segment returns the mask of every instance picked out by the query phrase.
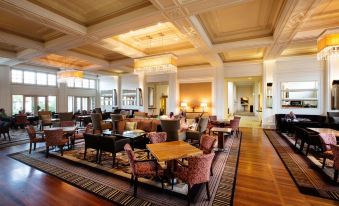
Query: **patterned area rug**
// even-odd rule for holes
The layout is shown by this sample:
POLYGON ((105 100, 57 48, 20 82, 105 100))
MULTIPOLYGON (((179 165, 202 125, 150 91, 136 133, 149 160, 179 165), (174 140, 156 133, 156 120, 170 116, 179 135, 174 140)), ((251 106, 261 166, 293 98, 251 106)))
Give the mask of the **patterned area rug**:
POLYGON ((275 131, 276 130, 264 130, 266 135, 274 147, 299 189, 302 193, 321 197, 335 200, 339 200, 339 189, 338 184, 333 183, 327 176, 320 172, 318 167, 304 155, 295 150, 293 144, 275 131))
POLYGON ((0 149, 6 147, 22 144, 27 143, 29 142, 29 138, 27 133, 25 129, 20 129, 14 130, 16 129, 12 129, 11 128, 10 133, 11 140, 8 139, 7 134, 6 135, 6 141, 3 136, 4 135, 1 135, 0 140, 0 149))
MULTIPOLYGON (((88 152, 89 158, 85 163, 82 159, 81 144, 78 144, 75 150, 65 152, 64 157, 61 157, 58 152, 53 152, 49 158, 45 158, 44 151, 38 150, 30 155, 25 151, 9 155, 9 156, 26 164, 36 168, 42 171, 55 176, 66 182, 92 193, 122 205, 186 205, 186 197, 172 191, 169 184, 166 190, 162 191, 160 187, 160 182, 155 179, 145 179, 141 178, 141 185, 138 186, 138 193, 137 197, 133 197, 133 188, 129 182, 130 174, 129 167, 123 153, 118 155, 118 169, 112 169, 111 165, 112 163, 110 155, 106 154, 102 165, 91 163, 94 152, 88 152)), ((213 167, 213 175, 210 180, 211 200, 207 201, 207 195, 204 187, 198 185, 194 190, 195 195, 192 200, 192 205, 203 205, 207 206, 214 205, 232 205, 232 201, 234 189, 237 165, 239 154, 241 138, 229 138, 226 142, 227 152, 217 152, 213 167)), ((178 188, 183 190, 188 186, 178 181, 178 188)), ((146 156, 141 151, 137 151, 138 157, 142 159, 146 156)))

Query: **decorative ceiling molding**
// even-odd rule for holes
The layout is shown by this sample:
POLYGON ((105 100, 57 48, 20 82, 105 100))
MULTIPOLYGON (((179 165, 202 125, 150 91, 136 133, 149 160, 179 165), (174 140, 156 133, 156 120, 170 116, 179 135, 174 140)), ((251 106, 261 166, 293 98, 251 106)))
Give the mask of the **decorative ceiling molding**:
POLYGON ((272 45, 266 50, 264 57, 265 60, 274 59, 280 56, 282 53, 288 46, 292 41, 294 37, 301 27, 304 20, 311 15, 312 8, 316 7, 319 3, 319 1, 311 0, 306 1, 294 0, 288 0, 285 4, 282 12, 278 21, 276 28, 274 32, 274 41, 272 45))
POLYGON ((38 50, 42 50, 44 49, 44 45, 42 42, 36 41, 23 37, 9 33, 1 31, 0 32, 0 42, 5 43, 12 45, 13 45, 26 48, 30 48, 38 50))
POLYGON ((62 16, 48 10, 30 2, 26 0, 17 1, 15 0, 2 0, 0 3, 1 8, 13 13, 14 14, 19 16, 33 21, 46 26, 65 33, 75 35, 85 35, 87 32, 87 28, 84 26, 68 19, 62 16))
POLYGON ((274 36, 269 36, 271 37, 266 37, 250 39, 241 41, 229 42, 228 43, 214 44, 213 49, 214 51, 218 53, 231 50, 239 50, 248 49, 261 48, 269 46, 274 42, 273 37, 274 36))

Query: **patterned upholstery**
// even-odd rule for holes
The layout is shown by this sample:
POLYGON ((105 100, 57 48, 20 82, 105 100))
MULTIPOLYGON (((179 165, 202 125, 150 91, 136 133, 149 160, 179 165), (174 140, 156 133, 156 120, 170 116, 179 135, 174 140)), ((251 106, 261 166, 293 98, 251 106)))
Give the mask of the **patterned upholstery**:
POLYGON ((200 149, 205 153, 203 154, 208 154, 212 152, 213 149, 216 141, 216 138, 212 136, 207 135, 203 135, 200 140, 200 149))
POLYGON ((331 145, 331 150, 333 151, 334 157, 334 167, 337 171, 339 168, 339 145, 331 145))
MULTIPOLYGON (((157 175, 163 176, 163 170, 159 170, 160 166, 158 166, 158 163, 154 160, 148 160, 138 161, 135 156, 133 151, 130 145, 127 142, 124 147, 125 152, 127 153, 132 172, 131 178, 131 182, 134 183, 134 196, 136 196, 137 191, 138 177, 159 176, 157 175)), ((161 178, 162 182, 162 189, 163 187, 163 178, 161 178)))
POLYGON ((337 143, 336 136, 333 134, 326 134, 322 133, 320 134, 319 134, 321 138, 320 139, 322 145, 323 151, 331 150, 331 145, 336 145, 337 143))
POLYGON ((177 169, 176 175, 182 180, 188 184, 190 188, 191 187, 196 184, 205 183, 209 181, 210 177, 210 168, 215 154, 213 153, 209 153, 211 154, 205 154, 200 156, 188 158, 188 165, 187 167, 183 166, 179 166, 177 169))
POLYGON ((29 122, 27 119, 27 115, 18 115, 15 117, 15 121, 16 125, 20 125, 20 126, 22 125, 24 126, 30 123, 29 122))
POLYGON ((91 118, 93 126, 93 130, 95 131, 99 130, 101 134, 102 132, 102 130, 108 129, 112 129, 112 124, 110 123, 104 123, 102 120, 102 114, 100 113, 92 113, 91 116, 91 118))
POLYGON ((152 144, 166 142, 167 138, 167 133, 165 132, 150 132, 148 135, 149 140, 150 138, 150 143, 152 144))
POLYGON ((30 140, 30 144, 29 155, 31 152, 33 142, 34 144, 34 151, 36 147, 36 143, 39 142, 45 142, 45 138, 43 137, 43 133, 38 133, 42 136, 41 137, 37 137, 37 134, 33 126, 29 125, 30 126, 26 126, 25 128, 28 134, 30 140))
POLYGON ((68 138, 67 140, 64 136, 63 130, 61 129, 56 129, 54 130, 45 130, 44 132, 46 140, 46 157, 48 157, 49 151, 49 147, 52 146, 58 146, 60 147, 61 155, 63 155, 63 147, 67 142, 68 144, 68 138))
POLYGON ((75 125, 76 124, 72 121, 62 121, 61 123, 60 121, 60 126, 63 127, 74 127, 75 125))

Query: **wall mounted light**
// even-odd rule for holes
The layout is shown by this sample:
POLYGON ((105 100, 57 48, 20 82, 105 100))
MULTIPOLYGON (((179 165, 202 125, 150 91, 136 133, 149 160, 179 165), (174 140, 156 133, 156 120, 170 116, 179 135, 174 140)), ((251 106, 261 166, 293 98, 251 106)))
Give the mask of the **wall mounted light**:
POLYGON ((188 105, 187 102, 181 102, 181 104, 180 105, 183 110, 187 110, 186 109, 188 105))
POLYGON ((207 107, 207 103, 205 102, 203 102, 199 105, 202 107, 203 111, 204 112, 207 107))

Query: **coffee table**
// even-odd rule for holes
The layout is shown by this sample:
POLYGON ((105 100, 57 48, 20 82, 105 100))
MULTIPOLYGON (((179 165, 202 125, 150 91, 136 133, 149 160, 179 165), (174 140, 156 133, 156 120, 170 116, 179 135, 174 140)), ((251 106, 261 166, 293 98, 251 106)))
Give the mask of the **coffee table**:
POLYGON ((141 138, 145 137, 146 134, 145 131, 141 130, 135 130, 125 131, 121 134, 117 134, 111 131, 107 130, 105 130, 104 132, 103 130, 103 135, 107 135, 108 136, 113 135, 119 137, 125 138, 129 138, 130 139, 130 143, 133 150, 134 150, 134 144, 136 140, 141 138))
POLYGON ((219 133, 218 134, 218 146, 217 151, 226 151, 224 147, 224 134, 230 135, 232 131, 232 128, 215 127, 212 127, 210 131, 219 133))

